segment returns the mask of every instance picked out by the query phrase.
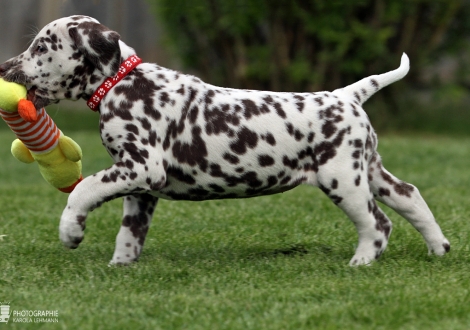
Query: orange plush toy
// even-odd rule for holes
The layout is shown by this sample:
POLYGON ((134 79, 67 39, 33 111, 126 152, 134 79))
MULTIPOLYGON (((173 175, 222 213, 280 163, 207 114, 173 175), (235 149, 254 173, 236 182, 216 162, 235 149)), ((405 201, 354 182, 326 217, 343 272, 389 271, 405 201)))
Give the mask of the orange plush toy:
POLYGON ((19 84, 9 83, 0 78, 0 115, 18 137, 12 144, 11 151, 14 157, 25 163, 38 162, 40 172, 46 181, 63 192, 70 193, 83 178, 81 172, 81 165, 82 151, 78 144, 61 132, 43 108, 37 111, 32 103, 26 99, 26 88, 19 84))

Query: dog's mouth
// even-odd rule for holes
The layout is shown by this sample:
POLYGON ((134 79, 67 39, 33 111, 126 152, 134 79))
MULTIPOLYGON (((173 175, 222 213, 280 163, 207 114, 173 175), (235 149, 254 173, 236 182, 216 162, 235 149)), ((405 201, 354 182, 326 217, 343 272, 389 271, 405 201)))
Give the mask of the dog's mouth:
POLYGON ((41 91, 35 86, 33 86, 27 90, 27 99, 33 103, 36 109, 40 109, 50 104, 51 102, 48 98, 41 96, 41 91))
POLYGON ((27 90, 27 99, 32 102, 34 103, 34 101, 36 97, 35 91, 37 90, 37 87, 34 86, 32 87, 31 88, 27 90))
POLYGON ((40 109, 52 103, 56 103, 59 101, 51 100, 48 96, 49 94, 47 90, 38 87, 32 84, 32 79, 25 74, 22 70, 14 70, 10 69, 15 65, 15 63, 9 65, 5 64, 0 65, 0 75, 5 81, 9 82, 13 82, 22 85, 26 86, 27 90, 27 99, 33 103, 36 109, 40 109))

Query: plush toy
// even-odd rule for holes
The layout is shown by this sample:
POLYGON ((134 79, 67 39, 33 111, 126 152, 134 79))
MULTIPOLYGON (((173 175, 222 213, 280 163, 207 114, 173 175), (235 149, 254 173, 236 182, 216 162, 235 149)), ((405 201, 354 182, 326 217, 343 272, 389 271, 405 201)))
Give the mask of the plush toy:
POLYGON ((38 162, 40 172, 46 181, 63 192, 70 193, 83 178, 81 172, 81 165, 82 151, 78 144, 61 132, 43 108, 37 111, 32 103, 26 99, 27 92, 25 87, 21 85, 0 80, 0 115, 18 137, 12 144, 11 151, 14 157, 25 163, 38 162))

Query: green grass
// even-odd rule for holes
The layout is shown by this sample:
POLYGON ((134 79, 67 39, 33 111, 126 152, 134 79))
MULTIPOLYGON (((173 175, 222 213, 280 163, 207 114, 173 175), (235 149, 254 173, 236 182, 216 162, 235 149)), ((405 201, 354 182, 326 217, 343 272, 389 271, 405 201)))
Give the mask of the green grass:
MULTIPOLYGON (((431 136, 387 136, 380 139, 380 150, 386 167, 397 176, 417 185, 433 211, 452 246, 451 253, 443 258, 428 256, 425 244, 420 235, 403 219, 384 207, 394 223, 390 244, 381 259, 370 267, 352 268, 347 266, 358 240, 353 225, 317 188, 301 187, 282 194, 253 199, 200 202, 196 203, 160 201, 140 261, 129 267, 107 267, 114 248, 114 240, 120 226, 121 200, 112 201, 91 213, 88 219, 85 239, 77 250, 65 250, 58 239, 58 221, 68 196, 50 187, 40 176, 36 165, 19 164, 11 155, 9 149, 13 134, 3 128, 0 132, 0 235, 5 235, 0 242, 0 302, 10 302, 12 310, 59 310, 59 323, 17 324, 0 325, 6 329, 330 329, 468 329, 470 325, 470 168, 470 137, 451 138, 431 136)), ((64 131, 81 145, 84 151, 84 174, 89 175, 112 164, 103 148, 97 131, 71 131, 58 124, 64 131)))

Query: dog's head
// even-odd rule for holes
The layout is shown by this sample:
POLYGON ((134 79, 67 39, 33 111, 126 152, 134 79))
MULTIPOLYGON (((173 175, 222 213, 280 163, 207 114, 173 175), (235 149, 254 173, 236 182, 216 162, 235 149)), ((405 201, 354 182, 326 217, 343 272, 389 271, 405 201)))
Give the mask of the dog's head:
POLYGON ((28 90, 28 97, 38 109, 52 103, 56 103, 63 99, 75 100, 88 97, 95 91, 89 86, 102 81, 107 77, 111 77, 117 74, 121 61, 121 53, 119 43, 119 34, 109 29, 94 19, 86 16, 71 16, 54 21, 45 26, 37 35, 28 49, 23 53, 0 65, 0 76, 8 81, 25 85, 28 90))

